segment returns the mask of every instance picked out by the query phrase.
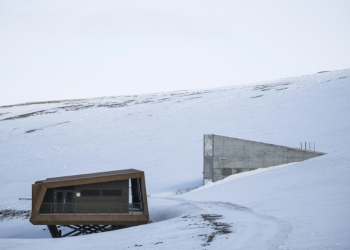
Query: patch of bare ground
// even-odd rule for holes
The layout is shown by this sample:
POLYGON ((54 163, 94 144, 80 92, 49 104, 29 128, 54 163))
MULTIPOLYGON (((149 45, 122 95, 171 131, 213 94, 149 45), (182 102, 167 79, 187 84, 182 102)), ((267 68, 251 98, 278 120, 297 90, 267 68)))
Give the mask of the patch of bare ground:
POLYGON ((95 106, 94 104, 87 105, 77 104, 75 105, 71 105, 58 107, 50 109, 37 111, 11 117, 6 118, 1 120, 1 121, 12 120, 27 118, 33 116, 47 114, 51 114, 59 112, 60 110, 69 111, 77 111, 79 110, 91 108, 95 106))
POLYGON ((331 82, 337 80, 339 80, 347 78, 348 77, 338 77, 340 78, 331 79, 321 82, 322 83, 326 83, 331 82))
POLYGON ((90 104, 92 105, 84 105, 78 104, 76 105, 72 105, 59 107, 55 108, 58 109, 68 111, 75 111, 85 109, 91 108, 95 106, 96 105, 90 104))
MULTIPOLYGON (((92 108, 98 108, 102 107, 109 108, 119 108, 128 106, 135 105, 150 103, 160 103, 170 101, 175 97, 190 97, 181 101, 194 99, 201 98, 200 94, 201 95, 213 92, 214 91, 200 91, 198 92, 189 92, 173 93, 166 95, 159 95, 161 96, 154 95, 148 96, 144 98, 138 98, 138 96, 123 96, 128 99, 116 101, 112 100, 112 97, 107 101, 100 102, 100 100, 106 100, 106 98, 83 99, 63 100, 40 102, 33 102, 11 105, 4 106, 0 106, 0 108, 9 108, 17 106, 25 106, 39 104, 52 104, 61 103, 65 105, 48 109, 27 113, 10 117, 0 120, 0 121, 4 121, 20 119, 27 118, 32 116, 57 113, 63 110, 66 111, 75 111, 92 108), (90 103, 87 103, 87 100, 90 100, 90 103)), ((31 130, 27 133, 35 132, 37 130, 31 130)), ((0 113, 0 117, 3 114, 8 114, 6 113, 0 113)))
POLYGON ((1 222, 6 219, 7 220, 13 219, 16 218, 28 219, 30 217, 31 211, 29 210, 21 210, 7 209, 3 209, 5 210, 0 210, 0 222, 1 222))
POLYGON ((24 106, 46 104, 64 103, 67 102, 74 102, 88 100, 86 99, 73 99, 69 100, 56 100, 50 101, 34 102, 30 102, 17 104, 11 105, 0 106, 0 108, 9 108, 13 107, 24 106))
POLYGON ((205 244, 204 242, 202 245, 203 246, 208 246, 214 239, 217 235, 223 235, 228 234, 233 232, 230 230, 231 226, 230 224, 216 221, 217 220, 222 218, 222 215, 208 214, 203 214, 201 215, 204 220, 204 221, 209 222, 211 227, 215 230, 210 234, 203 234, 198 236, 204 237, 205 244))
POLYGON ((203 98, 199 96, 198 97, 186 98, 183 100, 189 100, 203 98))
POLYGON ((287 83, 289 82, 284 83, 285 82, 281 83, 271 84, 258 85, 253 88, 253 91, 267 91, 276 89, 274 90, 278 91, 288 89, 286 86, 291 84, 293 83, 287 83))
POLYGON ((33 130, 29 130, 24 133, 32 133, 39 130, 44 130, 42 129, 31 129, 33 130))
POLYGON ((24 133, 31 133, 35 132, 39 130, 43 130, 44 128, 51 127, 63 124, 69 123, 69 121, 65 122, 63 122, 51 125, 45 126, 41 128, 29 130, 24 133))
POLYGON ((263 96, 264 95, 260 95, 251 97, 252 98, 258 98, 263 96))
POLYGON ((1 120, 1 121, 12 120, 20 119, 29 117, 37 115, 48 114, 55 113, 58 111, 54 110, 39 110, 41 111, 37 111, 24 114, 16 116, 6 118, 1 120))

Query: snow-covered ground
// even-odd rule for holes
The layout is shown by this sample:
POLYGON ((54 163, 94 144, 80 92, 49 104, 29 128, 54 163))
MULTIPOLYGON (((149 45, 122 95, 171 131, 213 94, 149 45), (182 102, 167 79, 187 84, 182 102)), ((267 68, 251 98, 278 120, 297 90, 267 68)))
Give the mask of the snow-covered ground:
POLYGON ((25 218, 5 219, 0 223, 0 249, 36 249, 40 248, 65 249, 91 249, 99 247, 150 249, 350 249, 350 69, 282 79, 257 85, 193 91, 181 91, 138 96, 125 96, 78 100, 71 100, 4 107, 0 107, 0 209, 30 210, 31 201, 19 201, 18 198, 31 196, 31 184, 38 180, 58 176, 132 168, 145 171, 152 223, 146 225, 105 233, 52 240, 44 226, 33 226, 25 218), (175 195, 177 189, 202 186, 203 156, 203 135, 209 133, 294 147, 299 147, 301 141, 316 142, 316 150, 328 153, 304 162, 257 170, 232 176, 220 181, 182 195, 175 195))

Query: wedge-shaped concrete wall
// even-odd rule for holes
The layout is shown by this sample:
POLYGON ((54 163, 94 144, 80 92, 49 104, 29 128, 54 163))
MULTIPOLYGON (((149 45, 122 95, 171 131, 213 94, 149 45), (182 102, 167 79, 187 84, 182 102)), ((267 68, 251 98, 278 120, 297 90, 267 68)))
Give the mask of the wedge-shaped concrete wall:
POLYGON ((325 154, 325 153, 300 149, 264 143, 221 136, 210 134, 212 135, 204 135, 204 185, 209 181, 218 181, 230 175, 255 169, 302 161, 325 154))

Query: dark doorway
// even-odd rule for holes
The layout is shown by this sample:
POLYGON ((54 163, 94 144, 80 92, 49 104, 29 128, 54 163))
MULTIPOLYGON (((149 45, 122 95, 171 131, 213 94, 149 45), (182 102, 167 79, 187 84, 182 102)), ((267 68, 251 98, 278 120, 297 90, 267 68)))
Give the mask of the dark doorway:
POLYGON ((55 207, 54 212, 57 213, 74 213, 75 211, 75 191, 73 190, 55 190, 55 207))

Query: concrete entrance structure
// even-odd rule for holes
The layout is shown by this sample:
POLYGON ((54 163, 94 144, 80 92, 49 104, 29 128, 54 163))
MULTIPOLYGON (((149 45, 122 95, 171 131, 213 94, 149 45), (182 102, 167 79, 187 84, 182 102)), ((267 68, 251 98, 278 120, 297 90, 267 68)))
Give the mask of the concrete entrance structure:
POLYGON ((279 165, 288 163, 299 162, 318 156, 324 155, 325 153, 282 146, 265 143, 233 138, 211 134, 204 135, 204 164, 203 179, 204 185, 210 181, 214 182, 221 180, 230 175, 251 170, 279 165))

